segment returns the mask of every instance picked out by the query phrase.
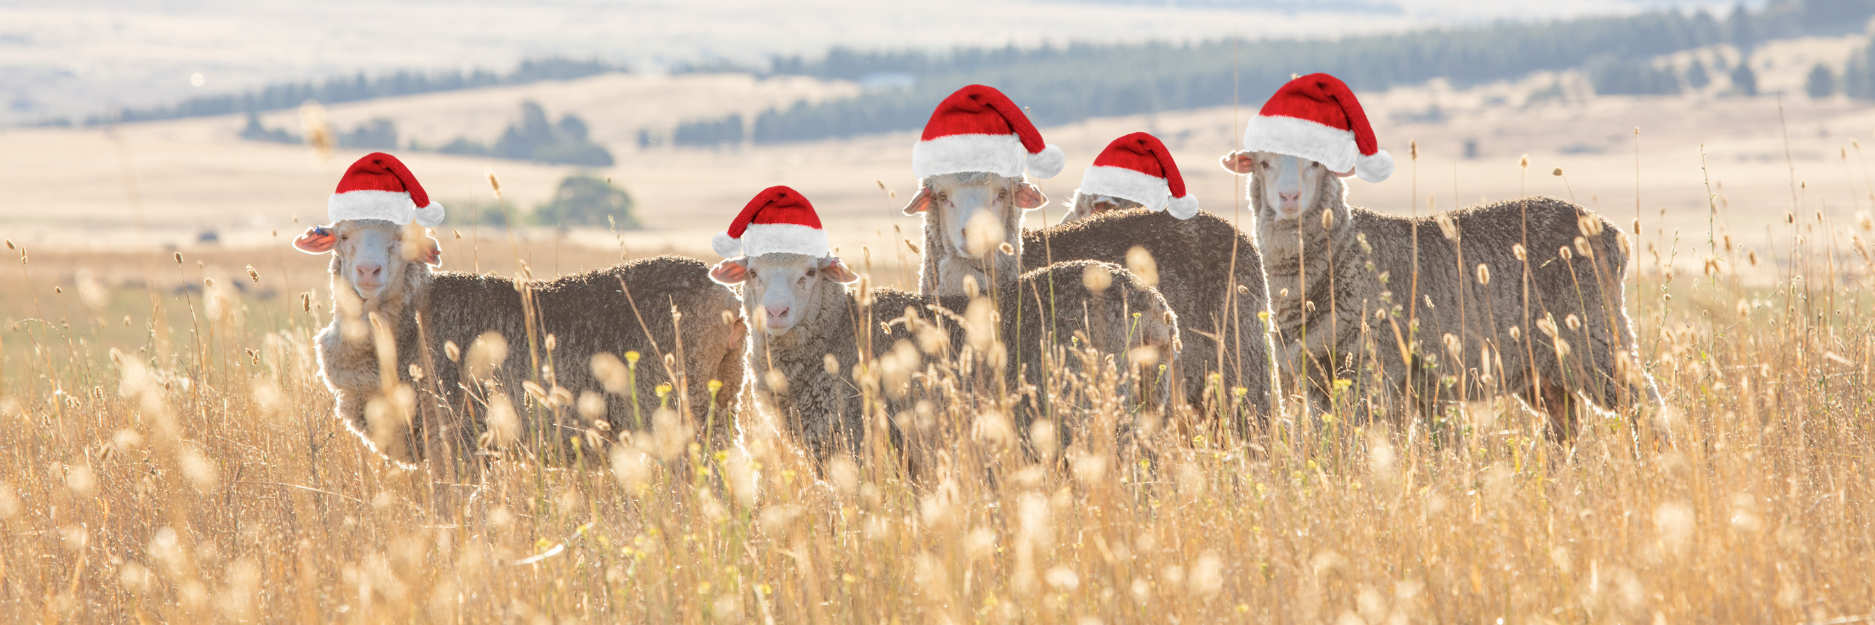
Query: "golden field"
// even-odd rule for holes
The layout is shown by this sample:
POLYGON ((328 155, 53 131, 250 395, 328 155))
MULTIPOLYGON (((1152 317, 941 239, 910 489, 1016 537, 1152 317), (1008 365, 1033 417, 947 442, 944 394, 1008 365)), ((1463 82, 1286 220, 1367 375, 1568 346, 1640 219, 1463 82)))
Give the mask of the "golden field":
MULTIPOLYGON (((1083 407, 1055 414, 1090 433, 1068 445, 1020 445, 1003 394, 971 395, 935 415, 947 459, 932 475, 911 481, 878 436, 860 458, 815 466, 772 422, 745 405, 737 447, 705 450, 673 430, 632 436, 574 470, 492 461, 481 474, 384 462, 330 414, 332 398, 315 375, 310 336, 329 319, 322 259, 292 252, 285 241, 316 218, 349 153, 320 162, 299 148, 238 142, 238 119, 198 120, 90 131, 0 132, 0 237, 0 489, 0 614, 13 621, 168 622, 1293 622, 1297 623, 1858 622, 1875 610, 1875 492, 1872 371, 1870 174, 1852 140, 1875 139, 1875 114, 1856 102, 1791 99, 1757 98, 1588 98, 1560 104, 1494 103, 1487 88, 1460 92, 1436 86, 1372 95, 1381 137, 1401 165, 1388 183, 1354 186, 1353 202, 1399 213, 1537 193, 1573 197, 1624 226, 1642 220, 1626 306, 1636 321, 1641 359, 1666 397, 1667 440, 1633 414, 1587 413, 1574 440, 1553 441, 1539 416, 1510 399, 1455 407, 1436 423, 1358 424, 1289 410, 1243 436, 1193 414, 1139 415, 1110 394, 1111 378, 1055 380, 1083 407), (1448 122, 1395 122, 1389 115, 1435 102, 1450 111, 1448 122), (220 247, 188 243, 207 227, 224 235, 220 247), (1138 435, 1122 443, 1111 432, 1137 418, 1138 435), (1460 159, 1465 138, 1478 140, 1480 156, 1460 159)), ((878 284, 908 284, 906 238, 919 226, 896 211, 909 189, 909 135, 707 152, 612 145, 621 163, 607 172, 635 195, 648 230, 502 233, 451 223, 440 230, 446 268, 516 273, 522 261, 543 277, 666 251, 697 253, 756 189, 786 182, 814 198, 845 256, 878 284)), ((1209 164, 1232 145, 1250 106, 1087 122, 1043 131, 1075 158, 1088 159, 1111 137, 1143 127, 1167 138, 1208 209, 1235 215, 1242 184, 1209 164)), ((537 203, 567 169, 498 161, 413 154, 410 164, 443 201, 488 195, 485 171, 496 173, 512 206, 537 203)), ((627 137, 640 121, 583 111, 598 137, 627 137)), ((1042 187, 1065 199, 1084 160, 1042 187)), ((726 82, 697 88, 771 90, 780 85, 726 82)))
MULTIPOLYGON (((1670 446, 1625 415, 1589 414, 1574 441, 1551 441, 1540 418, 1511 400, 1470 404, 1429 427, 1309 420, 1292 411, 1245 437, 1181 413, 1121 445, 1109 433, 1132 417, 1104 380, 1061 380, 1060 392, 1087 394, 1086 409, 1061 414, 1091 434, 1046 456, 1022 453, 990 393, 936 415, 950 462, 926 480, 910 482, 877 437, 862 458, 816 467, 764 417, 744 407, 741 445, 713 453, 667 431, 637 436, 584 470, 492 461, 479 478, 386 463, 331 417, 308 340, 326 316, 314 263, 276 250, 194 255, 10 252, 0 405, 0 611, 19 621, 561 622, 1494 622, 1819 622, 1869 611, 1871 487, 1869 265, 1850 236, 1866 241, 1868 230, 1821 230, 1781 253, 1755 256, 1782 277, 1770 288, 1744 283, 1733 269, 1752 260, 1717 243, 1717 279, 1651 270, 1631 291, 1643 359, 1667 396, 1670 446), (105 267, 204 287, 181 290, 60 278, 63 269, 105 267), (207 276, 208 263, 244 270, 207 276), (310 309, 294 292, 316 290, 310 309)), ((486 239, 478 252, 490 268, 512 267, 514 247, 486 239)))

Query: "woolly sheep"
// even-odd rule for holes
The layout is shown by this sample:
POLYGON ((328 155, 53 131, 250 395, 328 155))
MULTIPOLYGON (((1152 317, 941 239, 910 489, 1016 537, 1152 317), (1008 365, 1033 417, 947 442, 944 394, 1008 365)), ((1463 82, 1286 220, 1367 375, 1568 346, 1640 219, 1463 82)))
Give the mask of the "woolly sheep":
MULTIPOLYGON (((864 382, 851 378, 864 353, 870 360, 893 354, 902 377, 885 382, 883 415, 899 416, 920 396, 907 388, 909 374, 923 356, 962 352, 968 331, 958 323, 972 313, 970 296, 929 297, 896 289, 876 288, 862 291, 845 286, 859 278, 836 257, 773 253, 723 260, 711 273, 718 281, 742 288, 744 314, 761 321, 750 342, 749 366, 756 374, 750 392, 759 405, 779 415, 789 433, 824 460, 843 439, 849 453, 858 453, 867 432, 864 382), (948 345, 930 345, 912 328, 920 322, 934 327, 949 340, 948 345)), ((1162 298, 1111 263, 1066 263, 1012 280, 996 294, 1000 301, 1018 303, 1001 315, 997 329, 1005 350, 1004 381, 1040 384, 1043 351, 1052 331, 1057 341, 1078 333, 1103 352, 1113 353, 1144 345, 1167 351, 1177 340, 1177 329, 1162 298), (1127 332, 1107 332, 1114 323, 1087 323, 1083 320, 1133 319, 1138 316, 1127 332), (1052 286, 1058 315, 1043 315, 1043 293, 1052 286)), ((895 421, 885 427, 896 440, 904 436, 895 421)), ((1026 431, 1027 416, 1019 416, 1017 425, 1026 431)))
POLYGON ((924 215, 924 237, 920 287, 925 293, 956 294, 966 276, 986 284, 992 275, 1006 276, 1068 260, 1096 260, 1133 267, 1157 266, 1145 283, 1158 289, 1183 326, 1175 360, 1185 400, 1195 406, 1203 406, 1208 374, 1221 373, 1227 385, 1246 389, 1244 401, 1264 416, 1275 412, 1272 350, 1263 317, 1268 301, 1261 256, 1251 240, 1228 222, 1203 210, 1186 221, 1118 199, 1132 210, 1097 211, 1091 195, 1082 220, 1037 230, 1022 231, 1023 212, 1047 203, 1039 188, 1018 179, 983 173, 936 175, 922 181, 919 193, 905 206, 904 213, 924 215), (1001 250, 1003 240, 1013 245, 1001 250))
POLYGON ((1659 403, 1658 391, 1638 365, 1632 324, 1624 308, 1623 284, 1628 256, 1624 235, 1614 225, 1573 203, 1547 197, 1499 202, 1417 219, 1387 215, 1348 205, 1342 176, 1311 160, 1263 152, 1236 152, 1223 158, 1226 169, 1253 176, 1248 195, 1256 211, 1258 240, 1265 254, 1285 382, 1302 380, 1314 406, 1327 411, 1335 385, 1350 387, 1351 396, 1411 401, 1422 414, 1445 402, 1485 398, 1503 389, 1548 412, 1553 436, 1566 436, 1573 430, 1568 403, 1578 393, 1606 409, 1659 403), (1419 339, 1414 341, 1409 321, 1417 321, 1419 339), (1411 298, 1413 311, 1401 308, 1411 298))
POLYGON ((708 266, 696 260, 668 256, 625 263, 611 268, 539 282, 433 270, 441 264, 439 246, 420 226, 400 227, 388 221, 364 219, 311 228, 293 243, 305 253, 331 253, 330 285, 334 306, 332 323, 315 337, 322 377, 335 396, 337 415, 370 445, 392 459, 406 462, 435 457, 465 457, 484 447, 508 448, 550 463, 569 462, 620 431, 647 430, 659 405, 654 389, 665 383, 680 389, 667 399, 681 411, 685 402, 698 425, 707 421, 712 444, 724 444, 731 429, 733 401, 742 386, 745 324, 734 292, 708 279, 708 266), (643 354, 645 362, 627 366, 618 359, 629 352, 643 354), (573 440, 585 436, 584 450, 575 449, 573 440), (380 362, 395 362, 393 371, 382 371, 380 362))

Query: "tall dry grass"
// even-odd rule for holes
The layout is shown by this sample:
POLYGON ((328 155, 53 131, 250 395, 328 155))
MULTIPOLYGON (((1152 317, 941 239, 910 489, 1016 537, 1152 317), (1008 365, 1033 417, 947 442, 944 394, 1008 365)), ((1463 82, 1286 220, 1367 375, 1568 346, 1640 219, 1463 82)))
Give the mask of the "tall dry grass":
MULTIPOLYGON (((1675 446, 1637 442, 1629 416, 1587 413, 1573 441, 1552 442, 1545 418, 1508 400, 1449 408, 1436 422, 1395 426, 1283 415, 1246 439, 1187 414, 1148 423, 1123 441, 1113 433, 1136 416, 1110 369, 1062 381, 1081 407, 1054 414, 1083 428, 1069 445, 1019 433, 1007 396, 955 397, 929 414, 948 462, 914 485, 878 435, 859 458, 814 466, 769 417, 744 408, 742 445, 713 451, 681 437, 638 436, 602 467, 575 470, 492 462, 479 478, 452 483, 375 457, 332 416, 308 338, 327 318, 318 263, 270 249, 215 254, 226 275, 169 253, 46 255, 0 271, 6 321, 0 340, 0 613, 18 621, 671 622, 1846 622, 1875 610, 1875 472, 1871 472, 1871 348, 1869 219, 1842 228, 1817 217, 1790 216, 1787 233, 1752 251, 1716 234, 1704 251, 1651 231, 1636 241, 1645 278, 1629 287, 1644 362, 1668 399, 1675 446), (1675 274, 1689 256, 1704 261, 1704 275, 1675 274)), ((506 241, 481 246, 484 263, 508 250, 506 241)))

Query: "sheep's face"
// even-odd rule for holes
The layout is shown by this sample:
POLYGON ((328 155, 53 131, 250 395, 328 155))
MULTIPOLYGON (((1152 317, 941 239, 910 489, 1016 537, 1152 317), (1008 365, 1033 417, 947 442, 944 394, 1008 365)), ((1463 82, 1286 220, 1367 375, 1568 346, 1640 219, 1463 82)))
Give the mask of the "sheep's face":
POLYGON ((1304 209, 1314 205, 1316 193, 1324 176, 1328 175, 1327 168, 1318 162, 1294 156, 1262 152, 1254 154, 1254 173, 1261 183, 1263 205, 1271 210, 1273 218, 1279 221, 1294 220, 1302 216, 1304 209))
POLYGON ((400 226, 386 220, 343 220, 328 226, 315 226, 296 239, 294 244, 297 249, 310 254, 332 253, 334 257, 330 272, 343 280, 364 300, 373 300, 382 295, 387 285, 401 281, 409 271, 428 271, 423 265, 440 266, 440 249, 436 240, 426 235, 424 228, 418 225, 400 226))
MULTIPOLYGON (((1019 241, 1022 211, 1044 206, 1048 200, 1038 187, 1015 178, 1009 178, 994 174, 973 172, 935 176, 923 181, 919 192, 904 209, 906 215, 933 212, 926 222, 926 227, 939 229, 943 243, 948 247, 949 256, 982 259, 998 252, 1002 242, 1019 241)), ((938 253, 936 249, 925 253, 938 253)))
POLYGON ((1334 186, 1335 179, 1350 176, 1354 172, 1333 172, 1319 162, 1299 157, 1268 152, 1254 152, 1238 151, 1224 157, 1222 164, 1226 169, 1236 173, 1254 176, 1248 198, 1257 209, 1258 217, 1273 223, 1294 222, 1316 207, 1324 189, 1334 186))
POLYGON ((1063 223, 1073 222, 1103 213, 1140 208, 1142 204, 1124 198, 1102 195, 1077 192, 1069 203, 1070 211, 1063 219, 1063 223))
POLYGON ((838 258, 830 255, 822 257, 785 253, 773 253, 754 257, 738 257, 722 261, 711 272, 712 279, 727 285, 742 285, 742 301, 748 317, 755 320, 772 337, 784 336, 803 319, 814 318, 824 305, 826 294, 839 289, 824 289, 825 285, 849 283, 859 279, 838 258))

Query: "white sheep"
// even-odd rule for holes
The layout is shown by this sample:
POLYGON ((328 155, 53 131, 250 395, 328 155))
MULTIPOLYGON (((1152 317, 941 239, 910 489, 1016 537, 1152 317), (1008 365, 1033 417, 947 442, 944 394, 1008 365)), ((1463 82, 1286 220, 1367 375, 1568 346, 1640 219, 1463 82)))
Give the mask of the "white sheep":
POLYGON ((675 385, 670 404, 692 416, 689 426, 706 430, 713 444, 723 445, 734 424, 733 406, 744 379, 742 355, 746 328, 734 293, 709 279, 708 266, 696 260, 669 256, 625 263, 614 267, 540 282, 433 270, 440 262, 440 248, 421 226, 354 218, 307 230, 293 244, 307 253, 331 253, 332 321, 315 338, 322 377, 336 397, 336 411, 347 426, 388 457, 405 462, 434 457, 465 457, 486 447, 503 447, 553 463, 569 462, 622 431, 647 430, 660 403, 658 386, 675 385), (647 359, 633 366, 618 359, 633 351, 647 359))

